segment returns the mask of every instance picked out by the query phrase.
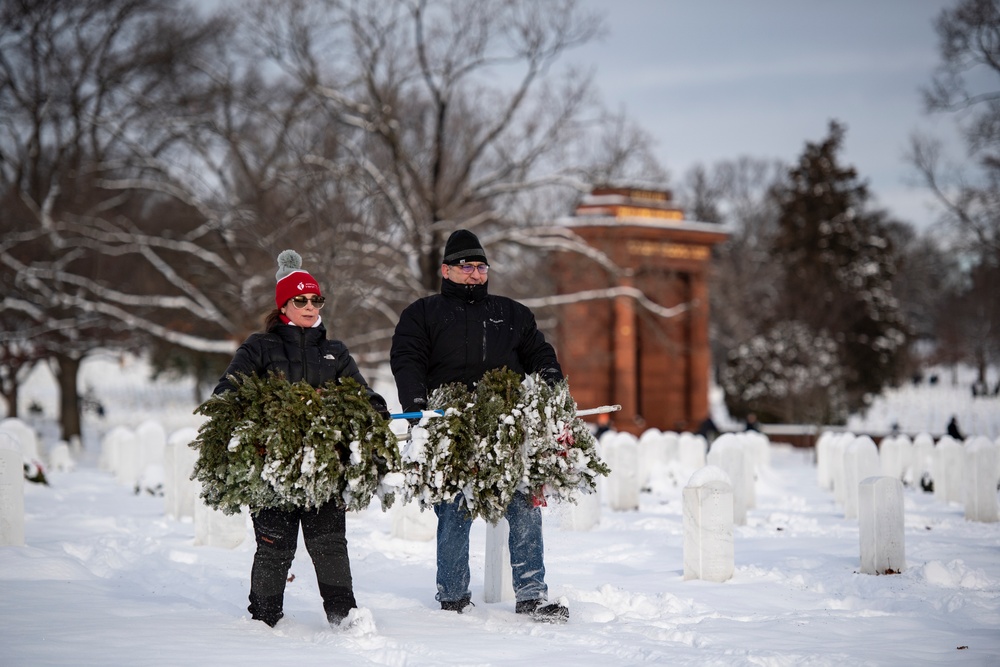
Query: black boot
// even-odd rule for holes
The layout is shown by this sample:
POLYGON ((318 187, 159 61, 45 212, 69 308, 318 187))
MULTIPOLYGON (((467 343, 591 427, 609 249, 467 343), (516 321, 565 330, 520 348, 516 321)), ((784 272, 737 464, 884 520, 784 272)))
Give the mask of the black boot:
POLYGON ((568 608, 559 602, 546 603, 544 599, 535 599, 533 600, 517 601, 515 608, 516 614, 526 614, 531 616, 533 620, 541 622, 556 623, 568 622, 569 612, 568 608))
POLYGON ((319 586, 321 596, 323 600, 324 610, 331 625, 339 625, 343 619, 347 617, 351 610, 357 607, 356 601, 352 589, 339 586, 333 586, 326 584, 320 583, 319 586))
POLYGON ((459 600, 449 601, 441 601, 441 610, 452 611, 462 613, 468 606, 474 606, 470 598, 463 598, 459 600))
POLYGON ((283 616, 283 600, 282 596, 273 596, 265 597, 257 596, 252 590, 249 597, 250 601, 248 609, 253 619, 262 621, 273 628, 283 616))

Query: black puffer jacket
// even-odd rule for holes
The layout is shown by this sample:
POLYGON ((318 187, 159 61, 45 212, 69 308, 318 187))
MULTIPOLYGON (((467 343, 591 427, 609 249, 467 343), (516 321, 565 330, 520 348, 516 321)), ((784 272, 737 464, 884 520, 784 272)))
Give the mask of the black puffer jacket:
POLYGON ((341 341, 326 339, 326 328, 321 323, 318 327, 306 328, 280 323, 263 333, 254 333, 241 345, 214 391, 218 394, 234 388, 229 379, 229 375, 240 374, 266 376, 270 371, 281 372, 287 380, 294 383, 304 379, 313 387, 319 387, 332 380, 349 376, 368 389, 368 398, 374 408, 387 418, 389 414, 383 397, 371 390, 346 346, 341 341))
POLYGON ((444 384, 463 381, 470 389, 489 370, 505 367, 521 374, 539 373, 549 382, 560 381, 563 375, 554 350, 538 329, 532 312, 525 306, 509 298, 488 294, 487 284, 463 285, 444 279, 440 294, 419 299, 404 310, 394 332, 390 357, 401 404, 406 411, 424 409, 429 392, 444 384))

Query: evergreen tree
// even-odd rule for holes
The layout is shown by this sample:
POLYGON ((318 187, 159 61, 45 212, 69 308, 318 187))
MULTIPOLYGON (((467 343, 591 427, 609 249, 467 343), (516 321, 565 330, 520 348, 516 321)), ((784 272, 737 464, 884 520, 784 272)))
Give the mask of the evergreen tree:
POLYGON ((808 143, 797 164, 790 169, 787 183, 775 190, 780 212, 773 256, 783 270, 782 300, 778 315, 780 320, 804 322, 818 337, 829 337, 838 343, 849 410, 863 407, 868 396, 899 380, 907 336, 902 311, 893 291, 896 260, 889 233, 890 222, 884 211, 871 209, 868 189, 853 167, 841 166, 839 158, 845 131, 842 125, 831 121, 828 136, 818 144, 808 143))

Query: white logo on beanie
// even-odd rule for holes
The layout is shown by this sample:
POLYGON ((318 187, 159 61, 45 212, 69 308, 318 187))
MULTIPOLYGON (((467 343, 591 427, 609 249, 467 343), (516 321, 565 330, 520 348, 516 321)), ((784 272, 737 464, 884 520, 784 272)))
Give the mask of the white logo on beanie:
POLYGON ((299 290, 303 290, 305 287, 305 283, 303 282, 299 282, 301 283, 298 283, 297 287, 299 290))

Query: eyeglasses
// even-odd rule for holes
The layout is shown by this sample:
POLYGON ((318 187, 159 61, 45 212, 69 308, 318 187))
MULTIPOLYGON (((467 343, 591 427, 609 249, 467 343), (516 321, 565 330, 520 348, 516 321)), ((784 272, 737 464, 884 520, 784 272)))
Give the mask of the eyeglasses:
POLYGON ((489 270, 489 266, 485 264, 480 264, 476 265, 470 264, 462 264, 455 267, 461 270, 461 272, 467 275, 470 275, 477 270, 482 275, 486 275, 489 270))
POLYGON ((311 303, 316 309, 322 309, 326 302, 326 298, 322 296, 318 296, 310 298, 303 296, 297 296, 289 300, 297 309, 305 308, 307 304, 311 303))

